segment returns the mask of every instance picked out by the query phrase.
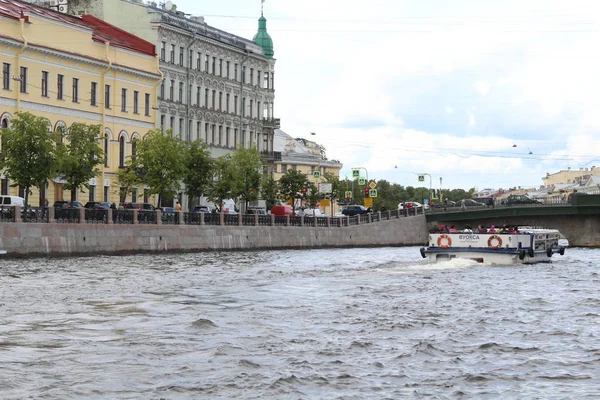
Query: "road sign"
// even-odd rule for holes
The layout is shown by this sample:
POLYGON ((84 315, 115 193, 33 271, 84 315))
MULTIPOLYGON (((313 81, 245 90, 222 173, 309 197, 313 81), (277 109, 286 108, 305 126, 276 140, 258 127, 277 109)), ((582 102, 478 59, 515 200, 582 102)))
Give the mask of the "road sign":
POLYGON ((368 208, 373 206, 373 199, 371 198, 364 198, 364 200, 363 205, 368 208))
POLYGON ((360 186, 361 185, 365 185, 366 181, 366 179, 364 178, 359 178, 358 182, 360 186))
POLYGON ((318 189, 319 193, 323 194, 327 194, 332 193, 332 183, 319 183, 318 185, 318 189))
POLYGON ((424 182, 425 180, 425 176, 423 175, 418 175, 418 182, 424 182))
POLYGON ((373 181, 371 181, 369 185, 369 186, 371 189, 375 189, 376 187, 376 183, 373 181))
POLYGON ((377 189, 371 189, 369 192, 369 197, 372 198, 378 197, 377 196, 377 189))
POLYGON ((313 177, 316 178, 320 178, 320 171, 315 170, 314 172, 313 170, 313 177))
POLYGON ((352 172, 352 177, 355 178, 359 178, 360 176, 360 170, 358 169, 353 169, 352 172))
POLYGON ((352 191, 346 191, 345 193, 345 197, 349 199, 350 198, 352 198, 352 191))

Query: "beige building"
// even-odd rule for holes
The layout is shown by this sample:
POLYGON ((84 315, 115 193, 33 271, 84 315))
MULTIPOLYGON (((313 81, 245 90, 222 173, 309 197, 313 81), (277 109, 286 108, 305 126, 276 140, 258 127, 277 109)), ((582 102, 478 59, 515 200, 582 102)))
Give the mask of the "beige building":
MULTIPOLYGON (((273 175, 277 182, 289 169, 300 171, 306 174, 309 181, 314 183, 318 186, 319 183, 326 182, 323 178, 326 173, 331 174, 339 178, 339 173, 344 164, 336 160, 328 160, 324 148, 316 142, 304 139, 300 139, 294 138, 280 129, 275 129, 274 149, 278 157, 277 161, 275 161, 273 175)), ((328 215, 332 212, 330 206, 325 206, 323 211, 328 215)), ((334 213, 337 212, 337 208, 334 204, 334 213)))
POLYGON ((593 166, 590 168, 579 168, 579 170, 573 170, 570 168, 552 174, 548 173, 542 178, 544 187, 548 187, 559 184, 563 184, 584 183, 588 180, 593 176, 600 176, 600 168, 593 166))
MULTIPOLYGON (((0 93, 0 123, 2 128, 8 127, 16 112, 29 112, 46 119, 50 130, 68 128, 74 122, 100 125, 99 137, 106 156, 101 175, 90 181, 91 189, 76 194, 78 201, 118 201, 119 186, 116 177, 116 172, 134 150, 135 142, 155 127, 157 88, 161 81, 154 45, 90 15, 80 17, 64 14, 17 0, 0 0, 0 62, 3 68, 2 89, 0 93)), ((30 202, 32 206, 42 205, 46 198, 51 202, 71 197, 63 194, 63 181, 55 178, 47 187, 33 193, 30 202)), ((23 194, 21 189, 11 187, 9 181, 2 175, 1 194, 23 194)))

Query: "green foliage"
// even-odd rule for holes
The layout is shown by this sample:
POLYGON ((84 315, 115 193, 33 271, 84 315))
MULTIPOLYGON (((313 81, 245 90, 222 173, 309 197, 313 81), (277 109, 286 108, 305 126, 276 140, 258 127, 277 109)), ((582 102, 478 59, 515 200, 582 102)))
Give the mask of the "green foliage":
POLYGON ((343 199, 345 194, 345 182, 338 179, 340 177, 328 172, 323 175, 325 182, 332 184, 332 192, 329 197, 333 203, 339 199, 343 199))
POLYGON ((49 179, 55 176, 57 164, 55 143, 56 135, 49 131, 48 121, 29 113, 18 112, 13 120, 10 128, 2 130, 2 165, 5 169, 4 175, 12 181, 14 186, 20 186, 25 188, 25 204, 27 205, 31 187, 36 187, 40 188, 45 187, 49 179))
POLYGON ((133 188, 138 186, 142 182, 138 172, 131 164, 131 160, 128 161, 125 168, 121 168, 117 171, 117 175, 119 184, 119 198, 120 204, 124 204, 128 193, 131 193, 133 188))
POLYGON ((317 204, 321 200, 323 199, 323 195, 318 192, 318 187, 315 183, 311 182, 308 182, 306 197, 306 202, 309 208, 316 208, 317 204))
POLYGON ((249 149, 239 148, 232 152, 230 165, 232 178, 232 197, 237 198, 242 198, 246 209, 249 201, 253 201, 258 199, 261 180, 262 158, 257 149, 253 147, 249 149))
POLYGON ((161 206, 162 198, 167 194, 171 195, 180 189, 180 181, 184 178, 186 171, 185 159, 186 145, 169 130, 164 134, 159 130, 151 130, 146 135, 142 141, 138 142, 136 149, 136 156, 132 163, 133 167, 140 170, 143 182, 149 187, 149 194, 159 194, 158 206, 161 206))
POLYGON ((278 181, 277 183, 271 174, 263 176, 261 187, 261 195, 262 199, 266 201, 266 207, 269 211, 273 206, 277 204, 279 188, 278 181))
POLYGON ((232 197, 233 189, 232 181, 234 181, 232 164, 230 156, 223 156, 218 159, 215 164, 215 168, 214 168, 211 182, 208 188, 207 198, 212 202, 219 205, 223 204, 224 200, 232 197))
MULTIPOLYGON (((289 169, 280 179, 279 182, 280 193, 282 197, 286 199, 290 199, 294 200, 303 197, 301 192, 303 188, 307 187, 308 183, 306 175, 301 171, 289 169)), ((295 212, 295 201, 293 201, 292 206, 295 212)))
POLYGON ((186 192, 190 197, 197 198, 202 196, 207 189, 211 181, 214 162, 210 156, 210 152, 205 144, 200 139, 189 144, 185 156, 185 173, 183 179, 186 188, 186 192))
POLYGON ((81 187, 89 188, 89 181, 100 174, 100 170, 96 167, 103 162, 103 152, 97 139, 100 129, 100 125, 89 125, 81 123, 73 123, 64 134, 65 142, 57 145, 58 165, 58 176, 65 180, 65 188, 71 191, 71 200, 75 200, 76 191, 81 187))

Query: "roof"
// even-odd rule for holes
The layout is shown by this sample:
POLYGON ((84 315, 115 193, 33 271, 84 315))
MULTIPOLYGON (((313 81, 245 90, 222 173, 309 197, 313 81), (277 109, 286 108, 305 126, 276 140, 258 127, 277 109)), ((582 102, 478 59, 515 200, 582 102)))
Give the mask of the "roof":
POLYGON ((306 140, 305 144, 300 140, 294 138, 285 132, 279 129, 274 130, 273 150, 282 154, 282 162, 294 162, 299 163, 328 165, 334 167, 341 167, 342 165, 339 161, 323 159, 320 153, 316 148, 319 145, 314 142, 306 140), (314 149, 310 144, 314 144, 314 149))
POLYGON ((29 22, 29 16, 37 16, 53 20, 57 22, 91 30, 92 32, 92 39, 102 43, 109 42, 112 46, 126 49, 153 56, 156 54, 155 45, 90 15, 86 15, 81 17, 66 14, 47 8, 38 6, 19 0, 0 0, 0 16, 11 18, 16 20, 23 18, 25 22, 29 22))

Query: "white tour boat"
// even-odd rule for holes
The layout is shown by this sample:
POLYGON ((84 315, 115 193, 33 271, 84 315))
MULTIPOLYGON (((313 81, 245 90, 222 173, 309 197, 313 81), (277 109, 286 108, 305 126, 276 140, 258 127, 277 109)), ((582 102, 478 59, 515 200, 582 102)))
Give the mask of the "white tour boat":
POLYGON ((550 262, 554 254, 564 255, 565 248, 558 243, 563 237, 558 230, 529 227, 519 227, 516 232, 504 233, 491 232, 483 233, 468 230, 452 233, 442 232, 430 233, 428 247, 419 249, 422 257, 427 258, 432 262, 445 261, 456 258, 469 259, 482 263, 500 265, 512 265, 526 263, 550 262))

